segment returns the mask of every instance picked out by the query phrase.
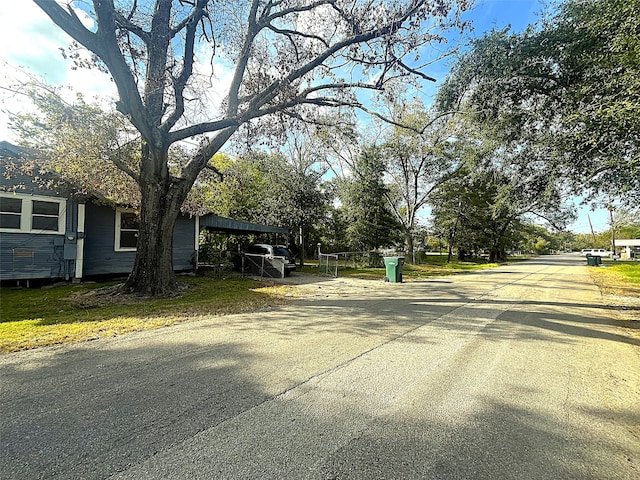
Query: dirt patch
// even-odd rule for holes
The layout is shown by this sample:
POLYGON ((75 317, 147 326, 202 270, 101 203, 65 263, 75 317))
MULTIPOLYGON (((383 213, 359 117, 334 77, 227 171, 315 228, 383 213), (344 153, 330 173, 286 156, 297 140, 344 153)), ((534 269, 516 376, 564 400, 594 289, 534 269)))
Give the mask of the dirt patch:
POLYGON ((603 302, 622 320, 629 321, 636 321, 638 324, 638 328, 640 328, 640 297, 635 297, 625 296, 602 293, 603 302))
POLYGON ((599 284, 603 304, 608 307, 616 324, 626 329, 628 333, 635 338, 640 338, 640 297, 612 293, 612 288, 604 288, 599 284))
POLYGON ((282 279, 273 279, 274 283, 291 286, 287 294, 290 297, 308 299, 318 299, 332 297, 345 297, 361 295, 381 289, 387 288, 390 286, 381 279, 372 280, 346 277, 340 277, 336 278, 332 277, 307 274, 295 273, 289 277, 282 279))

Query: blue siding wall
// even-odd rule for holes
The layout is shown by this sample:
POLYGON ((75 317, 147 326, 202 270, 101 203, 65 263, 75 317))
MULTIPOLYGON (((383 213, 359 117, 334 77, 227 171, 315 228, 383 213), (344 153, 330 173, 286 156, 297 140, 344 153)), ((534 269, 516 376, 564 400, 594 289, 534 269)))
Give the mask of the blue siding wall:
MULTIPOLYGON (((115 252, 115 210, 108 206, 104 206, 87 203, 86 210, 85 233, 84 266, 84 275, 123 274, 129 273, 133 267, 135 252, 115 252)), ((194 268, 193 261, 195 250, 194 246, 195 238, 195 219, 180 217, 176 223, 174 234, 174 270, 190 270, 194 268)))
POLYGON ((63 235, 53 235, 18 233, 0 233, 0 280, 44 279, 49 278, 64 278, 66 274, 63 256, 63 235))
MULTIPOLYGON (((66 235, 27 233, 8 233, 0 232, 0 280, 44 279, 49 278, 72 278, 75 271, 75 256, 77 224, 77 201, 68 199, 65 217, 66 235), (65 260, 65 241, 67 258, 65 260)), ((116 252, 114 248, 115 238, 115 208, 87 202, 85 214, 85 232, 83 276, 117 274, 126 274, 131 271, 136 252, 116 252)), ((184 217, 178 217, 174 233, 174 268, 179 271, 194 270, 195 245, 195 220, 184 217)), ((9 190, 17 184, 16 193, 65 198, 62 194, 40 188, 30 177, 18 173, 7 178, 3 175, 6 159, 1 159, 0 164, 0 190, 9 190)))
MULTIPOLYGON (((55 234, 0 232, 0 280, 13 280, 59 278, 66 278, 68 274, 72 273, 74 266, 73 261, 64 261, 64 243, 65 235, 55 234)), ((31 177, 17 174, 7 178, 3 175, 4 169, 0 167, 0 185, 3 190, 9 190, 15 185, 21 186, 14 191, 18 194, 32 194, 60 198, 65 198, 56 192, 39 188, 37 184, 33 183, 31 177)), ((75 203, 67 199, 66 217, 65 222, 67 231, 73 230, 75 203)), ((6 160, 2 159, 3 165, 6 160)))
POLYGON ((122 274, 130 272, 134 262, 135 252, 118 252, 114 251, 115 233, 115 210, 108 206, 104 206, 87 203, 85 213, 85 235, 84 258, 84 276, 108 274, 122 274))
POLYGON ((195 227, 195 219, 186 217, 178 217, 174 230, 173 241, 173 259, 174 269, 178 271, 191 270, 195 270, 195 240, 196 236, 195 227))

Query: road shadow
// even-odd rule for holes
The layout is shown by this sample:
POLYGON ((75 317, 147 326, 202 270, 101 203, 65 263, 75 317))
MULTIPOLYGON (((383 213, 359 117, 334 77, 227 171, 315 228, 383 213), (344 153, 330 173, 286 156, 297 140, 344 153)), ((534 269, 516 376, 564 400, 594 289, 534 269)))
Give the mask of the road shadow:
POLYGON ((260 404, 273 397, 243 373, 243 364, 254 364, 262 360, 248 353, 241 344, 196 344, 173 342, 145 347, 96 349, 89 345, 38 355, 19 355, 24 361, 1 365, 2 389, 2 421, 0 425, 0 479, 32 478, 99 479, 108 477, 260 404))

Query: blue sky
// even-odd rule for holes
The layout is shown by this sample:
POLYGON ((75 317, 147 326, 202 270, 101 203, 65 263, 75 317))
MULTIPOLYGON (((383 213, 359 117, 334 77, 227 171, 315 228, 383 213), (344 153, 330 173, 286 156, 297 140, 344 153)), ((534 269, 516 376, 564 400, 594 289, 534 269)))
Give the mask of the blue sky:
POLYGON ((540 0, 476 0, 475 6, 467 17, 472 19, 475 29, 474 35, 478 36, 487 31, 493 28, 503 28, 510 25, 514 31, 521 31, 528 25, 536 21, 537 15, 542 9, 542 5, 540 0))
MULTIPOLYGON (((2 68, 0 79, 0 94, 1 110, 20 111, 24 106, 23 98, 10 92, 15 77, 21 75, 15 67, 20 66, 35 74, 43 76, 52 84, 70 84, 87 95, 113 96, 115 92, 110 78, 95 71, 79 70, 71 70, 69 61, 63 59, 58 48, 68 45, 68 37, 56 27, 50 21, 30 0, 17 2, 0 1, 0 64, 2 68)), ((542 9, 542 0, 476 0, 476 4, 472 11, 466 13, 464 17, 473 21, 474 30, 468 34, 476 38, 492 28, 502 28, 510 25, 514 31, 520 31, 537 19, 537 15, 542 9)), ((590 213, 592 223, 596 231, 606 230, 608 226, 608 212, 601 209, 590 213)), ((590 231, 587 217, 588 209, 583 208, 579 220, 570 228, 574 231, 584 233, 590 231)), ((6 116, 0 110, 0 140, 15 141, 15 136, 6 128, 6 116)), ((438 84, 445 79, 446 69, 434 73, 438 78, 438 84)))

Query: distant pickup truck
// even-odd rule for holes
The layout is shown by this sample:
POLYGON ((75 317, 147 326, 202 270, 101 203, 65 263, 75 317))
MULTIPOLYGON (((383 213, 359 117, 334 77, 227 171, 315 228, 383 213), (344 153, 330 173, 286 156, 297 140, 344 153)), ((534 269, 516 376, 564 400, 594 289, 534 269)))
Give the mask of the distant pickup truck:
POLYGON ((607 257, 611 257, 613 252, 610 251, 605 249, 599 248, 600 249, 596 248, 592 249, 585 249, 581 250, 580 255, 581 256, 592 256, 607 257))

